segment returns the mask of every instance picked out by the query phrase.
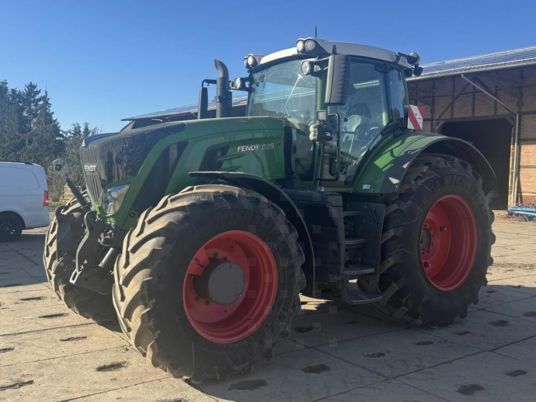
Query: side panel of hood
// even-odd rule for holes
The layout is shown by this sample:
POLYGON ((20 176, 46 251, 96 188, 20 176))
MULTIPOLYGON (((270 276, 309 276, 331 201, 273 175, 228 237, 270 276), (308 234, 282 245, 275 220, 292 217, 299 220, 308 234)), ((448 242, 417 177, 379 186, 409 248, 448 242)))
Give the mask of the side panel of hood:
MULTIPOLYGON (((251 117, 198 120, 168 123, 136 129, 127 129, 116 135, 100 138, 83 147, 81 153, 83 162, 92 172, 85 172, 86 176, 97 175, 100 181, 100 190, 90 189, 90 193, 98 193, 93 200, 102 216, 101 202, 106 189, 118 184, 126 184, 130 186, 120 210, 105 218, 125 228, 129 228, 143 209, 155 204, 165 194, 177 192, 194 183, 188 173, 192 171, 207 170, 238 171, 257 175, 269 180, 283 179, 286 175, 285 156, 286 137, 285 120, 267 117, 251 117)), ((98 188, 99 184, 94 179, 91 188, 98 188)), ((90 178, 86 177, 88 189, 90 178)))

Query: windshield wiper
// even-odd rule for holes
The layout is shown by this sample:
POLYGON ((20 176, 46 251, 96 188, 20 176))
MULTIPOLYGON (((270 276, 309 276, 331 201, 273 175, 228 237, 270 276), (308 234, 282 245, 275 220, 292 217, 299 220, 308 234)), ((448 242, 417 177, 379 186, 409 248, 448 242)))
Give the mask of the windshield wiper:
POLYGON ((287 107, 291 97, 292 97, 295 90, 299 82, 302 78, 302 76, 298 74, 298 78, 295 82, 289 95, 288 96, 286 101, 283 107, 283 111, 287 111, 287 107))

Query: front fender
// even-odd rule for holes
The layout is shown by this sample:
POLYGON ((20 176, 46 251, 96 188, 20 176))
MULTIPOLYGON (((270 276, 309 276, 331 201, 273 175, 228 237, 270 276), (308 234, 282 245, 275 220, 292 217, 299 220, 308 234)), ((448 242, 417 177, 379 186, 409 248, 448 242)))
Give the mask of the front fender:
POLYGON ((365 161, 354 182, 353 191, 364 194, 386 194, 397 193, 400 185, 404 178, 409 168, 420 154, 439 153, 455 156, 470 163, 483 179, 484 191, 489 192, 495 187, 496 181, 495 173, 486 159, 472 144, 460 139, 439 134, 418 132, 413 134, 394 137, 380 144, 365 161))

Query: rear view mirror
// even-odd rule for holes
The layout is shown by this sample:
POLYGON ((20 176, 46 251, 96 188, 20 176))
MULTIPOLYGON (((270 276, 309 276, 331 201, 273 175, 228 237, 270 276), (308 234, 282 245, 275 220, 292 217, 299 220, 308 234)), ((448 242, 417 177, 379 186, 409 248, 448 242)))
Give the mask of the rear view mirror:
POLYGON ((345 101, 345 87, 347 64, 347 58, 342 55, 330 55, 329 58, 325 100, 325 104, 329 106, 336 105, 342 105, 345 101))

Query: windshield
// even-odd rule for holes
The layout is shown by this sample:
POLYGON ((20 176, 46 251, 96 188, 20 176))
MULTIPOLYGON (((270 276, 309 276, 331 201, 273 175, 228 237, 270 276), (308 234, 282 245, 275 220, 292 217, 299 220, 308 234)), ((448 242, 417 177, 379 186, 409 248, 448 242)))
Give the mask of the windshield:
POLYGON ((248 108, 248 116, 283 116, 304 124, 309 124, 313 122, 315 114, 316 98, 316 87, 318 78, 308 75, 302 75, 300 67, 304 60, 292 60, 266 68, 252 75, 252 80, 248 108))

